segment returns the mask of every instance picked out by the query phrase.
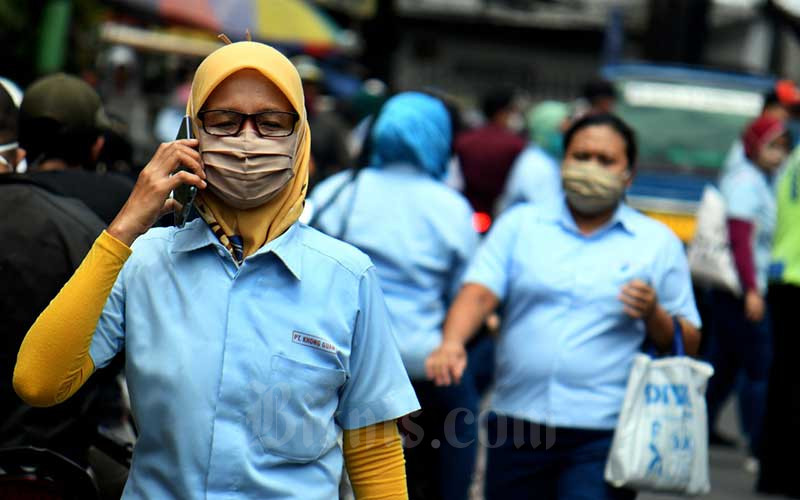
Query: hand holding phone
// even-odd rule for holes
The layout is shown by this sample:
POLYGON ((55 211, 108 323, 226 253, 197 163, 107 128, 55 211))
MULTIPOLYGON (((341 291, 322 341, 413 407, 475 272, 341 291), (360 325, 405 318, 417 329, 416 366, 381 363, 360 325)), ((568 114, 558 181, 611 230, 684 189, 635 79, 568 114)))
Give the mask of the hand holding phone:
MULTIPOLYGON (((193 203, 197 193, 197 187, 186 184, 181 184, 173 190, 172 197, 176 202, 173 214, 175 226, 180 227, 184 226, 189 216, 193 206, 193 203)), ((190 116, 185 115, 182 120, 175 140, 186 139, 195 139, 190 116)), ((172 173, 174 174, 182 170, 192 172, 188 167, 181 165, 172 173)))
POLYGON ((205 174, 196 139, 183 139, 161 144, 151 159, 140 173, 128 199, 108 229, 109 234, 129 246, 152 226, 160 216, 174 211, 178 202, 173 197, 174 191, 182 185, 192 186, 196 189, 203 189, 207 186, 205 174))

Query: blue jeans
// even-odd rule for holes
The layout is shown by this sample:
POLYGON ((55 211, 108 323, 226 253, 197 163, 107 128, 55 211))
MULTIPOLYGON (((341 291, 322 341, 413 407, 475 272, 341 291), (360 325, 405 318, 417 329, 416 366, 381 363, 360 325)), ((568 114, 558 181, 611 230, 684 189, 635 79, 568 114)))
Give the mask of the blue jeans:
POLYGON ((446 387, 438 387, 429 381, 412 380, 422 411, 402 419, 400 425, 405 435, 405 451, 409 500, 466 500, 475 466, 478 434, 478 416, 480 396, 491 379, 487 375, 493 372, 494 340, 485 336, 477 339, 468 347, 468 367, 463 376, 460 384, 446 387))
POLYGON ((488 451, 486 477, 486 500, 633 500, 636 496, 636 491, 614 488, 604 481, 604 468, 610 450, 613 431, 550 427, 491 413, 487 423, 488 436, 487 443, 488 451))
POLYGON ((772 341, 768 313, 761 322, 753 323, 745 318, 743 300, 723 291, 715 290, 712 294, 712 333, 710 344, 709 360, 714 368, 715 372, 709 383, 707 394, 709 427, 713 430, 718 415, 726 399, 739 381, 739 409, 742 426, 749 439, 750 452, 757 456, 760 449, 764 415, 766 408, 767 387, 772 354, 772 341))

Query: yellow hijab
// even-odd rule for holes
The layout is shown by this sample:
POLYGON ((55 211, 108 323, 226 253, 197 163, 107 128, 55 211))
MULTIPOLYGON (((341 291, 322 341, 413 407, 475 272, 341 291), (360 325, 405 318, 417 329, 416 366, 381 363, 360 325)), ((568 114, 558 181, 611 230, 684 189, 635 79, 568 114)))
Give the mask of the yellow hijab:
POLYGON ((308 182, 308 171, 310 156, 310 134, 304 102, 301 80, 293 64, 284 56, 272 47, 256 42, 246 41, 226 45, 214 51, 199 66, 195 74, 186 111, 192 118, 197 132, 200 125, 197 114, 213 90, 226 78, 239 70, 248 69, 257 70, 280 89, 300 116, 296 131, 298 138, 294 161, 295 175, 288 185, 275 197, 263 205, 245 210, 230 208, 207 189, 198 193, 196 204, 199 213, 226 247, 232 252, 230 236, 239 235, 243 241, 243 257, 251 255, 265 244, 284 233, 299 217, 303 210, 308 182))

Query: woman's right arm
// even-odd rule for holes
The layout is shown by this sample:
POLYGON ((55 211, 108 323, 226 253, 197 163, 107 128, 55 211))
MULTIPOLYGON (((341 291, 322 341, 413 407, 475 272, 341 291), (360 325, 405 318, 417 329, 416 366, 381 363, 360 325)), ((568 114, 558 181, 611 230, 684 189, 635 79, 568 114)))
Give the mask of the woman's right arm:
POLYGON ((464 284, 449 309, 442 328, 442 344, 430 354, 426 362, 426 375, 439 386, 459 384, 467 363, 466 345, 484 323, 489 316, 505 298, 512 274, 512 258, 522 222, 533 215, 529 208, 517 207, 509 210, 497 220, 477 251, 462 280, 464 284))
POLYGON ((173 189, 183 183, 205 188, 204 174, 198 152, 192 148, 197 145, 197 140, 183 140, 161 145, 151 161, 143 170, 129 198, 109 228, 98 238, 82 263, 64 287, 37 319, 22 342, 14 372, 13 383, 16 393, 31 406, 50 406, 66 400, 79 389, 95 369, 94 364, 89 354, 93 333, 119 273, 131 252, 129 247, 137 237, 147 231, 159 216, 174 209, 174 200, 166 199, 173 189), (179 164, 189 167, 193 173, 182 171, 175 175, 170 175, 179 164))
POLYGON ((499 299, 490 289, 482 285, 468 282, 460 291, 449 310, 444 324, 442 344, 426 359, 426 373, 428 378, 433 380, 438 385, 458 384, 466 367, 467 361, 466 345, 498 305, 499 299))
POLYGON ((89 349, 93 333, 112 288, 121 269, 131 252, 130 248, 105 231, 97 239, 80 266, 59 293, 37 319, 22 342, 14 371, 13 382, 15 391, 28 404, 39 407, 50 406, 62 402, 77 391, 94 371, 94 365, 89 355, 89 349))

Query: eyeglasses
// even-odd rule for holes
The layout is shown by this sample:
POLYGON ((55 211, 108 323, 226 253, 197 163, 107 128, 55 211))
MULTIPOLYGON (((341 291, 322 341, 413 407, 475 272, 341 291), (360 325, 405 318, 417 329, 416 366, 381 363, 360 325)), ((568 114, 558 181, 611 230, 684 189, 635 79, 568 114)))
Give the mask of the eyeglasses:
POLYGON ((230 110, 205 110, 198 113, 198 117, 202 123, 205 132, 215 136, 234 136, 240 133, 246 120, 251 118, 259 137, 286 137, 292 135, 300 115, 294 112, 272 111, 266 111, 258 113, 248 114, 230 110))

